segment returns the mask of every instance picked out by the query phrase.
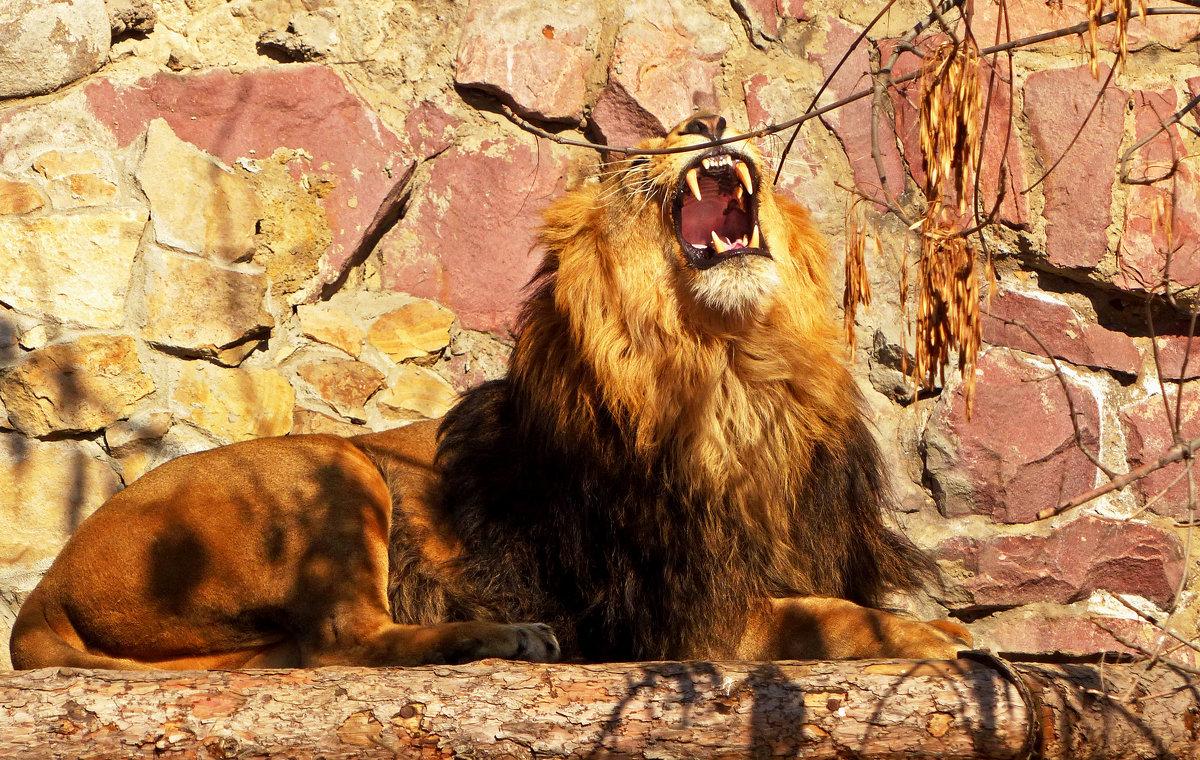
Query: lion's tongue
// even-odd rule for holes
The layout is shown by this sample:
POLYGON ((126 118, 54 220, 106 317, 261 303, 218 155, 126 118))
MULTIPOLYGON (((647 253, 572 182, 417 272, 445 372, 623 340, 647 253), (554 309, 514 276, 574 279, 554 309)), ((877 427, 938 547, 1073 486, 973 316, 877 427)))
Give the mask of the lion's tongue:
POLYGON ((685 201, 681 215, 681 230, 683 239, 695 247, 704 248, 710 245, 714 233, 731 244, 748 235, 749 223, 749 215, 730 202, 729 196, 714 195, 699 201, 692 198, 685 201))
POLYGON ((710 244, 712 231, 718 231, 723 221, 723 212, 727 203, 719 196, 704 200, 685 202, 682 215, 681 224, 683 238, 692 245, 699 248, 704 248, 710 244))

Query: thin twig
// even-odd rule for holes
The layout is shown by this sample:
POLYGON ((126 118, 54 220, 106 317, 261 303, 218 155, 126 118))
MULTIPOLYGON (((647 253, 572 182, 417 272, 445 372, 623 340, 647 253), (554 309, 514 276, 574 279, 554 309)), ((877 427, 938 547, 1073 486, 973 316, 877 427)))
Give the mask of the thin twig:
MULTIPOLYGON (((535 125, 519 116, 503 103, 499 106, 504 115, 521 128, 540 137, 565 146, 586 148, 625 155, 660 155, 685 153, 756 138, 784 131, 873 94, 872 88, 858 91, 829 104, 788 120, 718 140, 696 145, 655 149, 645 149, 629 146, 613 146, 568 138, 550 132, 535 125)), ((1031 36, 989 47, 979 51, 981 56, 1002 52, 1087 31, 1088 25, 1083 23, 1031 36)), ((1147 8, 1147 15, 1200 15, 1200 0, 1189 1, 1175 0, 1197 8, 1147 8)), ((893 85, 915 80, 920 74, 919 70, 893 80, 893 85)), ((1116 21, 1116 13, 1104 14, 1098 23, 1101 27, 1116 21)))
MULTIPOLYGON (((1125 184, 1142 185, 1150 185, 1166 179, 1175 174, 1179 161, 1173 155, 1170 169, 1163 175, 1151 178, 1147 177, 1135 179, 1128 176, 1128 162, 1136 151, 1159 135, 1165 132, 1173 125, 1177 123, 1195 107, 1200 101, 1200 94, 1190 100, 1183 108, 1178 111, 1167 121, 1160 121, 1160 126, 1153 132, 1137 142, 1124 152, 1119 162, 1119 177, 1121 182, 1125 184)), ((1171 140, 1172 154, 1174 154, 1174 141, 1171 140)))
POLYGON ((1086 448, 1078 421, 1081 414, 1076 407, 1066 378, 1052 352, 1035 332, 1026 323, 1002 317, 985 310, 983 314, 1008 326, 1016 327, 1022 330, 1032 339, 1036 342, 1046 358, 1050 361, 1064 393, 1066 397, 1076 445, 1094 466, 1110 478, 1116 477, 1116 473, 1106 466, 1086 448))
POLYGON ((1037 515, 1037 520, 1046 519, 1057 515, 1067 510, 1081 505, 1110 492, 1121 490, 1132 483, 1144 478, 1150 473, 1193 456, 1196 451, 1200 449, 1200 437, 1187 442, 1176 444, 1164 452, 1156 459, 1126 473, 1115 476, 1111 481, 1065 501, 1058 505, 1041 510, 1037 515))

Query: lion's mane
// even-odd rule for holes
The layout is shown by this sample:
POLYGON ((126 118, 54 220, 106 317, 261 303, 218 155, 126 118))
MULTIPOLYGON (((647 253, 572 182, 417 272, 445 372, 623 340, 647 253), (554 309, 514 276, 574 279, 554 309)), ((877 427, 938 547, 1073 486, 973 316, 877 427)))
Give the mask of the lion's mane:
POLYGON ((443 473, 440 498, 463 545, 455 584, 413 584, 414 563, 393 557, 393 588, 421 588, 421 609, 414 606, 417 594, 391 597, 397 619, 417 622, 440 615, 546 621, 555 627, 566 652, 594 660, 670 658, 731 651, 758 599, 795 595, 825 595, 875 606, 884 590, 915 586, 929 567, 921 554, 882 522, 891 500, 877 450, 828 311, 827 251, 804 209, 762 187, 757 200, 763 231, 770 238, 778 283, 761 308, 723 311, 706 307, 669 251, 678 247, 663 209, 617 172, 604 181, 583 186, 549 208, 541 241, 547 253, 522 314, 509 376, 470 391, 444 421, 438 460, 443 473))

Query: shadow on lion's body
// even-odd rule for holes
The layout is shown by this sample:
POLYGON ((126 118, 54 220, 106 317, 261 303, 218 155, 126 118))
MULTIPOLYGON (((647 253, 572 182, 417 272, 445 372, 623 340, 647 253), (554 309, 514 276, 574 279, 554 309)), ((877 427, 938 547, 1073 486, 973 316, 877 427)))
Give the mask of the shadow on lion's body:
MULTIPOLYGON (((207 667, 289 664, 437 662, 487 656, 554 659, 559 650, 544 626, 512 623, 533 620, 551 624, 567 657, 594 661, 754 657, 952 656, 963 629, 948 623, 922 624, 870 609, 886 590, 916 587, 931 567, 913 546, 883 524, 890 500, 879 456, 828 312, 827 252, 804 210, 761 184, 752 152, 707 149, 730 166, 692 174, 699 160, 689 153, 635 160, 557 201, 547 212, 542 241, 547 253, 523 312, 508 377, 469 391, 445 419, 436 438, 430 423, 348 439, 310 436, 249 442, 175 460, 125 490, 84 524, 26 605, 14 629, 13 654, 19 668, 43 665, 207 667), (714 225, 712 247, 687 239, 714 225), (732 252, 716 239, 745 230, 732 252), (700 206, 701 189, 725 211, 700 206), (754 173, 746 179, 732 170, 740 161, 754 173), (685 197, 684 183, 704 182, 685 197)), ((704 142, 724 126, 705 116, 685 123, 657 146, 704 142)))

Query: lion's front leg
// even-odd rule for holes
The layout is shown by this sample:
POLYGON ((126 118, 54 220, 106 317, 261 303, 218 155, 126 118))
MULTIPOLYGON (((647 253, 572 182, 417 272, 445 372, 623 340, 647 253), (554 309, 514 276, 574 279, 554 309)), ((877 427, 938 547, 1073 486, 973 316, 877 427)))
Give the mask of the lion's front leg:
POLYGON ((943 620, 924 622, 869 608, 841 599, 814 596, 770 599, 768 608, 752 622, 740 647, 741 656, 757 659, 858 659, 871 658, 954 659, 958 651, 971 645, 971 636, 959 623, 943 620))

